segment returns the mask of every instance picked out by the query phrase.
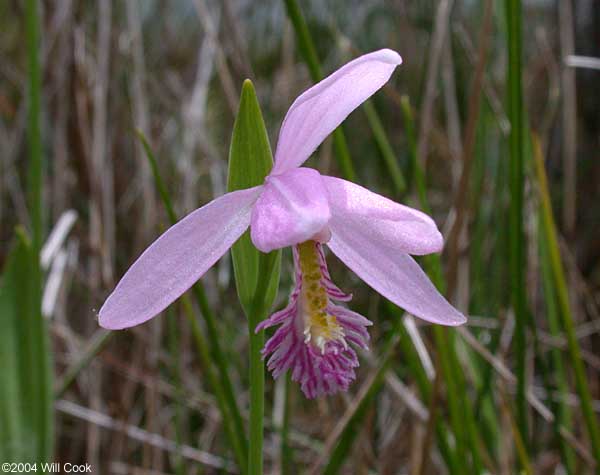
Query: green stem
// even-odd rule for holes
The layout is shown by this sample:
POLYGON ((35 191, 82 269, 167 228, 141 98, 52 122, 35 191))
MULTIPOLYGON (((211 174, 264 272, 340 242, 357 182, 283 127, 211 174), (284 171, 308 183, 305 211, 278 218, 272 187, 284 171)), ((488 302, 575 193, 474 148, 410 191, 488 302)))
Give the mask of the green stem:
POLYGON ((254 329, 259 322, 259 318, 249 318, 248 323, 250 339, 249 369, 250 387, 249 450, 249 461, 248 475, 262 475, 263 459, 262 453, 264 432, 264 385, 265 379, 264 370, 264 366, 261 355, 261 350, 264 345, 264 331, 254 334, 254 329))
POLYGON ((264 388, 265 378, 264 363, 262 358, 261 351, 264 346, 264 331, 256 332, 256 327, 266 316, 268 309, 265 304, 266 297, 271 275, 277 262, 278 253, 276 251, 268 254, 260 254, 258 272, 259 277, 251 309, 248 315, 248 323, 250 350, 249 361, 250 398, 248 475, 263 475, 263 454, 264 422, 264 388))
POLYGON ((509 261, 511 298, 516 320, 515 331, 517 393, 516 397, 517 423, 523 442, 527 447, 529 442, 527 417, 526 380, 526 337, 527 315, 525 287, 525 243, 523 227, 523 209, 524 163, 523 157, 524 143, 522 81, 521 61, 522 55, 521 26, 521 0, 506 0, 506 14, 508 58, 508 101, 507 108, 511 126, 509 139, 510 153, 509 169, 510 185, 509 228, 509 261))

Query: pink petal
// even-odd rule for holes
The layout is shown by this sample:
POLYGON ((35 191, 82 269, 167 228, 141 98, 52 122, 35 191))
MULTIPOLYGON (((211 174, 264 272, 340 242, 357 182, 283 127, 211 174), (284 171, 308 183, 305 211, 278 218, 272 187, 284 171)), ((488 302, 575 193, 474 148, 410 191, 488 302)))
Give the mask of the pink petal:
POLYGON ((153 243, 137 260, 126 273, 99 311, 99 322, 102 327, 109 329, 122 329, 140 324, 154 317, 185 292, 228 250, 248 227, 250 222, 251 208, 260 192, 260 186, 249 189, 232 192, 218 198, 191 213, 170 228, 153 243))
POLYGON ((429 322, 445 325, 456 326, 466 322, 466 318, 446 301, 419 266, 409 255, 389 245, 378 233, 373 233, 369 227, 357 226, 355 222, 347 221, 345 217, 333 216, 330 222, 332 237, 328 244, 333 253, 370 286, 379 293, 408 312, 429 322))
POLYGON ((402 61, 397 53, 387 48, 361 56, 350 62, 299 96, 291 106, 284 119, 280 132, 275 158, 275 164, 273 173, 277 174, 298 167, 309 157, 328 135, 332 133, 345 119, 349 114, 378 90, 388 81, 393 71, 402 61))
POLYGON ((323 181, 329 193, 329 203, 332 215, 351 226, 369 230, 369 236, 394 250, 415 255, 423 255, 441 251, 443 244, 443 238, 436 225, 430 217, 419 211, 395 202, 353 183, 334 177, 322 176, 323 181))
POLYGON ((251 227, 251 237, 254 244, 259 250, 266 252, 304 242, 322 231, 329 221, 330 215, 327 194, 320 175, 316 170, 307 168, 298 168, 289 171, 282 175, 269 176, 252 212, 251 227))

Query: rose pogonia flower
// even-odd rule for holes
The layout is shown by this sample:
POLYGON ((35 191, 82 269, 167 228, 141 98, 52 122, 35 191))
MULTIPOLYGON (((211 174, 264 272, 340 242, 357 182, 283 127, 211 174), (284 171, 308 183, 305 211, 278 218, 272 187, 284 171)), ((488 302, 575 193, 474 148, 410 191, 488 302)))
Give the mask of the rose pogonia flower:
POLYGON ((323 251, 323 244, 373 289, 408 312, 429 322, 445 325, 458 325, 467 321, 437 290, 410 255, 423 255, 441 251, 444 241, 432 219, 419 211, 394 202, 346 180, 321 175, 318 171, 301 166, 324 140, 355 109, 384 85, 402 60, 396 52, 384 48, 353 60, 299 96, 291 106, 283 121, 276 150, 274 167, 262 186, 227 193, 189 214, 159 237, 128 270, 99 312, 100 325, 109 329, 122 329, 143 323, 158 314, 187 290, 226 252, 249 227, 252 243, 263 253, 293 245, 295 284, 288 306, 261 323, 255 331, 280 325, 262 351, 275 378, 290 369, 293 380, 299 382, 305 395, 310 398, 347 389, 355 377, 354 369, 359 363, 352 345, 367 348, 369 320, 336 303, 351 300, 331 281, 323 251))

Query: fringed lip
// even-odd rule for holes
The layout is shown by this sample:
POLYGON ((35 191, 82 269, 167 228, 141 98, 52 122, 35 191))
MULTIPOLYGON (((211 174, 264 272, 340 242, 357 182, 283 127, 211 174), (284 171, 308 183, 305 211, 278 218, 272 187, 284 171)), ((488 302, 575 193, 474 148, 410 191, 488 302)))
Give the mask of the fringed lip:
POLYGON ((369 336, 366 327, 372 323, 364 317, 333 302, 349 301, 352 297, 338 288, 332 281, 329 273, 321 244, 310 240, 310 246, 314 246, 314 250, 319 277, 318 282, 327 299, 324 307, 329 324, 335 326, 336 332, 330 334, 331 339, 326 337, 327 333, 320 333, 321 342, 307 334, 307 304, 302 300, 308 298, 304 286, 313 282, 303 272, 298 246, 294 246, 295 284, 286 307, 272 315, 257 326, 256 331, 279 325, 278 329, 268 341, 262 351, 263 357, 269 357, 267 366, 275 379, 290 369, 293 382, 298 382, 305 396, 312 399, 324 394, 330 395, 342 391, 346 391, 355 377, 355 369, 359 364, 358 358, 353 346, 368 349, 369 336))

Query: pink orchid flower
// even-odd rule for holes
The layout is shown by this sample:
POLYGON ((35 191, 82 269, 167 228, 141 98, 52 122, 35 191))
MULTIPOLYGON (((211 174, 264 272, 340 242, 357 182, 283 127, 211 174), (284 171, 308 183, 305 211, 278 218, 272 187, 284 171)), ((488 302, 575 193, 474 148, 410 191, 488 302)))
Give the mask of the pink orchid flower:
POLYGON ((288 306, 261 323, 256 330, 281 325, 262 350, 264 356, 271 355, 267 365, 275 378, 289 369, 306 396, 310 398, 347 389, 355 377, 354 368, 358 366, 357 356, 351 345, 367 349, 369 320, 334 302, 348 301, 351 297, 334 285, 328 271, 323 251, 324 245, 373 289, 408 312, 429 322, 445 325, 459 325, 467 321, 436 289, 419 266, 410 256, 439 252, 443 246, 443 238, 432 219, 420 212, 392 201, 346 180, 321 175, 317 170, 300 167, 324 140, 355 109, 383 86, 402 60, 396 52, 384 49, 356 58, 299 96, 290 108, 281 126, 274 167, 262 186, 227 193, 191 213, 164 233, 143 253, 122 278, 99 312, 100 325, 109 329, 121 329, 140 324, 154 317, 191 287, 237 240, 250 227, 252 243, 263 253, 293 245, 295 284, 288 306))

